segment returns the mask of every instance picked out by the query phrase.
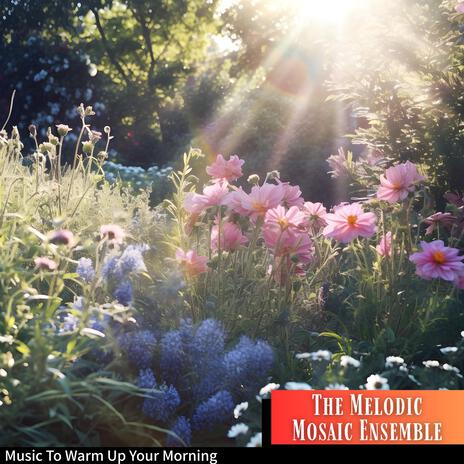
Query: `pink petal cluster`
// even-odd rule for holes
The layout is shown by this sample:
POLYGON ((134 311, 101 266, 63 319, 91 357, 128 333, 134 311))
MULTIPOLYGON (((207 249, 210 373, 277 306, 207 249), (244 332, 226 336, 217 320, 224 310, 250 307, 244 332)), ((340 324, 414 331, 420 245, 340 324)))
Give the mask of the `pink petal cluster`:
POLYGON ((380 185, 377 191, 377 198, 386 201, 391 204, 402 201, 407 198, 408 194, 414 190, 417 183, 423 181, 425 178, 418 173, 416 165, 408 161, 407 162, 388 168, 380 178, 380 185))
POLYGON ((242 176, 242 167, 245 161, 234 155, 229 158, 229 160, 225 160, 222 154, 218 154, 214 162, 206 168, 206 172, 212 177, 214 181, 224 181, 232 182, 236 180, 242 176))
POLYGON ((288 207, 296 206, 300 208, 304 205, 304 201, 300 187, 296 185, 294 186, 290 185, 290 183, 286 182, 279 182, 283 189, 284 193, 282 201, 283 204, 288 207))
POLYGON ((458 3, 455 7, 455 11, 460 14, 464 14, 464 2, 462 2, 458 3))
POLYGON ((187 212, 196 215, 200 214, 205 208, 216 206, 220 206, 224 204, 225 199, 229 194, 228 184, 225 182, 218 182, 211 185, 205 186, 201 195, 194 192, 190 192, 186 194, 183 205, 187 212))
POLYGON ((51 271, 56 270, 58 266, 56 262, 53 260, 47 257, 37 257, 35 258, 34 259, 34 263, 35 265, 38 269, 51 271))
POLYGON ((260 217, 264 217, 267 211, 278 206, 283 200, 285 193, 282 185, 278 185, 266 183, 261 186, 253 186, 249 195, 241 189, 237 189, 228 196, 225 202, 230 208, 239 214, 249 216, 253 221, 260 217))
POLYGON ((103 238, 107 239, 108 243, 115 245, 116 244, 122 244, 125 237, 125 233, 123 229, 119 225, 113 224, 107 224, 100 227, 100 233, 103 238))
POLYGON ((337 155, 332 155, 326 160, 332 170, 329 172, 333 178, 345 177, 349 172, 347 155, 343 147, 339 147, 337 155))
POLYGON ((302 209, 305 214, 307 218, 308 226, 315 234, 323 227, 327 225, 325 218, 327 214, 327 210, 322 203, 305 202, 302 209))
POLYGON ((456 217, 450 213, 445 213, 437 212, 425 219, 424 223, 428 225, 428 226, 425 232, 426 235, 431 235, 434 231, 440 225, 447 229, 451 229, 456 221, 456 217))
POLYGON ((360 203, 354 203, 346 205, 340 205, 334 208, 334 213, 328 213, 325 217, 327 224, 322 233, 327 237, 330 237, 343 243, 347 243, 358 237, 363 237, 368 238, 373 236, 376 231, 376 217, 374 213, 370 212, 364 212, 360 203))
POLYGON ((216 252, 220 246, 221 250, 232 251, 237 249, 248 242, 248 238, 243 234, 240 228, 237 224, 230 222, 225 222, 221 224, 220 241, 219 238, 219 225, 216 223, 213 227, 211 233, 211 249, 216 252))
POLYGON ((187 277, 191 278, 208 271, 207 263, 208 259, 207 257, 198 255, 195 250, 191 250, 185 251, 179 248, 176 252, 176 259, 179 264, 182 268, 187 277))
POLYGON ((76 243, 74 235, 71 231, 64 229, 50 232, 48 236, 49 242, 58 245, 63 245, 69 247, 73 247, 76 243))
POLYGON ((387 257, 391 257, 392 249, 392 233, 389 231, 381 237, 379 244, 376 247, 377 252, 380 256, 387 257))
POLYGON ((464 273, 464 256, 459 256, 459 249, 444 246, 444 241, 438 240, 428 243, 421 240, 421 244, 422 251, 414 253, 410 257, 410 261, 416 264, 416 274, 427 280, 437 278, 449 281, 454 281, 464 273))
POLYGON ((312 242, 305 228, 307 219, 305 214, 297 206, 292 206, 287 210, 282 205, 278 207, 268 210, 265 216, 263 228, 263 237, 267 246, 271 249, 274 256, 274 264, 270 271, 273 275, 274 279, 279 283, 283 283, 287 280, 291 273, 299 275, 305 275, 304 265, 311 262, 313 255, 312 242))

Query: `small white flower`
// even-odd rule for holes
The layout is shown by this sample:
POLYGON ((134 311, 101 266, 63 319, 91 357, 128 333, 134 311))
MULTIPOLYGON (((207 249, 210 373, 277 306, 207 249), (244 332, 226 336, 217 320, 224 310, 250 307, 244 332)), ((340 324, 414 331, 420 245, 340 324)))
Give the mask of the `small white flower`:
POLYGON ((258 433, 252 437, 246 447, 262 447, 262 432, 258 433))
POLYGON ((349 388, 343 384, 335 383, 334 383, 327 385, 325 388, 325 390, 348 390, 349 388))
POLYGON ((263 397, 269 395, 272 391, 277 389, 280 388, 280 384, 272 383, 270 383, 263 387, 262 387, 259 393, 260 396, 263 397))
POLYGON ((362 363, 358 360, 352 357, 347 355, 343 355, 340 359, 340 364, 342 367, 346 367, 350 365, 356 368, 359 368, 361 364, 362 363))
POLYGON ((248 433, 249 429, 249 428, 246 424, 242 423, 238 423, 238 424, 233 425, 228 432, 227 436, 230 438, 235 438, 239 435, 248 433))
POLYGON ((400 366, 404 364, 404 360, 402 357, 396 356, 388 356, 386 359, 385 363, 385 367, 388 368, 392 368, 396 366, 400 366))
POLYGON ((313 361, 330 361, 332 356, 331 352, 327 350, 319 350, 314 352, 308 353, 301 353, 296 355, 297 360, 298 359, 309 359, 313 361))
POLYGON ((440 349, 441 353, 444 354, 454 353, 458 351, 458 348, 456 347, 445 347, 440 349))
POLYGON ((399 371, 406 373, 408 372, 408 369, 406 365, 402 365, 398 367, 399 371))
POLYGON ((461 373, 460 372, 460 370, 456 367, 446 363, 442 365, 443 370, 456 373, 457 374, 461 373))
POLYGON ((426 368, 437 367, 441 366, 440 365, 438 361, 434 360, 426 360, 428 361, 424 361, 423 364, 426 368))
POLYGON ((309 384, 302 382, 287 382, 285 385, 285 389, 288 390, 312 390, 312 388, 309 384))
POLYGON ((461 331, 461 337, 464 338, 464 331, 461 331))
POLYGON ((388 383, 388 379, 385 378, 377 374, 373 374, 368 377, 366 382, 365 387, 368 390, 389 390, 390 388, 389 384, 388 383))
POLYGON ((248 402, 243 402, 237 405, 236 406, 234 410, 234 418, 237 419, 241 416, 243 412, 247 410, 249 405, 248 402))

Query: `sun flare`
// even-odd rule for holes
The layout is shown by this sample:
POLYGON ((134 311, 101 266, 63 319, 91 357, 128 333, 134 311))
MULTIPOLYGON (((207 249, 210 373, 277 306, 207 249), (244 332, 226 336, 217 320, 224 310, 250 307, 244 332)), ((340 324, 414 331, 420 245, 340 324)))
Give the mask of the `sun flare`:
POLYGON ((317 20, 331 22, 337 22, 343 19, 348 13, 361 4, 364 3, 364 0, 290 0, 290 3, 293 5, 301 20, 317 20))

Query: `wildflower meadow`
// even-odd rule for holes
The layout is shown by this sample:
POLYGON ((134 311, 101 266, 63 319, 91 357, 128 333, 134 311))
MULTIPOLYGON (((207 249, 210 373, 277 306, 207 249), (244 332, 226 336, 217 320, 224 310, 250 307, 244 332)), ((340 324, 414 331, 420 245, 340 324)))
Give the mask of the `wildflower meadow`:
MULTIPOLYGON (((127 109, 127 118, 112 126, 100 124, 109 108, 87 102, 82 93, 73 95, 76 105, 50 120, 18 125, 17 105, 22 105, 26 85, 5 96, 0 72, 0 95, 7 100, 0 135, 0 445, 5 446, 77 446, 258 447, 262 445, 262 403, 275 390, 464 390, 464 191, 462 163, 454 165, 462 184, 453 183, 453 165, 442 160, 457 153, 462 159, 462 97, 429 95, 441 85, 456 90, 462 75, 462 45, 454 43, 464 24, 464 4, 457 2, 429 2, 423 15, 436 25, 449 42, 447 56, 439 47, 430 63, 447 69, 448 82, 422 67, 415 85, 434 101, 432 109, 406 88, 413 81, 412 70, 405 70, 394 91, 381 79, 377 81, 374 62, 363 78, 369 90, 363 95, 355 78, 337 75, 350 83, 328 82, 331 95, 322 105, 350 99, 342 92, 353 92, 360 108, 350 101, 350 111, 366 112, 351 137, 336 140, 313 173, 305 171, 306 148, 291 168, 262 162, 264 154, 243 155, 231 143, 215 150, 201 145, 207 135, 192 137, 186 146, 162 133, 163 153, 177 152, 168 163, 127 165, 133 147, 140 157, 147 145, 138 146, 124 133, 131 120, 139 133, 156 140, 133 114, 144 100, 142 91, 129 90, 117 100, 118 86, 133 77, 140 89, 148 81, 149 105, 170 100, 155 116, 164 132, 169 124, 163 117, 176 101, 174 88, 193 59, 199 60, 199 42, 170 77, 147 76, 129 60, 131 47, 112 48, 99 65, 108 74, 100 96, 94 87, 92 98, 114 98, 115 112, 127 109), (436 142, 453 125, 453 147, 436 142), (401 107, 407 120, 400 125, 392 115, 401 107), (384 91, 391 94, 388 112, 380 103, 384 91), (461 108, 439 110, 444 103, 461 108), (416 103, 427 120, 419 120, 416 103)), ((82 22, 98 19, 90 34, 131 12, 138 21, 136 2, 120 2, 97 9, 82 22)), ((172 47, 166 56, 166 74, 178 65, 170 60, 187 42, 179 24, 178 37, 165 39, 172 47)), ((203 10, 198 38, 211 34, 215 16, 203 10)), ((253 135, 255 144, 267 145, 272 129, 253 135)), ((191 7, 182 28, 195 23, 196 8, 191 7)), ((103 47, 118 43, 111 30, 103 38, 103 47)), ((165 21, 180 21, 165 3, 165 21)), ((163 45, 153 31, 154 49, 163 45)), ((309 138, 321 135, 309 128, 309 138)), ((46 78, 35 75, 37 86, 46 78)), ((144 110, 143 118, 155 117, 144 110)), ((70 31, 61 31, 71 41, 70 31)))

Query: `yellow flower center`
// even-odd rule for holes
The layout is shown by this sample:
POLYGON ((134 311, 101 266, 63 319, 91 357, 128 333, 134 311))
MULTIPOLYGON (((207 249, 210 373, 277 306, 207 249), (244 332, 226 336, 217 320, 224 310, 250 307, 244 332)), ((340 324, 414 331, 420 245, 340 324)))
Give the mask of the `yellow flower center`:
POLYGON ((268 208, 263 203, 259 202, 253 202, 252 205, 254 211, 259 214, 264 214, 267 212, 268 208))
POLYGON ((357 219, 358 219, 356 215, 350 215, 347 217, 347 221, 350 226, 352 226, 356 225, 357 219))
POLYGON ((289 223, 288 219, 284 217, 285 218, 280 218, 278 221, 279 224, 281 229, 284 230, 285 230, 289 227, 289 223))
POLYGON ((432 257, 433 255, 433 259, 436 263, 441 265, 442 264, 446 262, 446 258, 444 253, 440 251, 434 251, 432 257))

